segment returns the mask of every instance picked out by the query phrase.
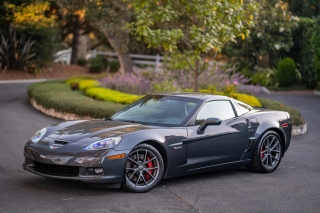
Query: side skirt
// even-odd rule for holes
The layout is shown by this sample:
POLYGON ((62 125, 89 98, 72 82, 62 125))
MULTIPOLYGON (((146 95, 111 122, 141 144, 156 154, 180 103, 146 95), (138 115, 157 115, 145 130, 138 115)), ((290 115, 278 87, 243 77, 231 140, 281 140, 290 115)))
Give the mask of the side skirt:
POLYGON ((226 163, 213 165, 204 167, 201 167, 193 169, 188 170, 188 174, 193 174, 203 172, 207 172, 211 171, 227 169, 232 168, 244 166, 249 165, 251 161, 251 159, 247 159, 249 160, 243 160, 226 163))

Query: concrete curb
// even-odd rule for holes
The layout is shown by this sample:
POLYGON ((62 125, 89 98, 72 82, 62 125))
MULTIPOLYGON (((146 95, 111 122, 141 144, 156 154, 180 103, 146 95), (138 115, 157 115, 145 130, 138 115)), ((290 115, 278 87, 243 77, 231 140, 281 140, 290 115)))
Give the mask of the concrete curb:
POLYGON ((304 124, 299 126, 293 126, 292 129, 292 136, 300 135, 305 134, 306 134, 307 130, 307 123, 304 124))
POLYGON ((21 83, 34 83, 46 81, 53 80, 63 80, 66 78, 57 78, 53 79, 33 79, 17 80, 0 80, 0 84, 6 84, 21 83))
POLYGON ((89 120, 90 119, 95 119, 89 116, 81 116, 71 113, 62 112, 54 111, 56 110, 52 108, 48 109, 47 109, 41 105, 37 104, 35 100, 32 97, 30 100, 31 105, 36 109, 41 112, 52 117, 58 118, 64 120, 80 120, 85 119, 89 120))
MULTIPOLYGON (((55 111, 53 108, 47 109, 41 105, 37 104, 35 100, 32 97, 30 100, 31 105, 36 109, 41 112, 52 117, 58 118, 64 120, 80 120, 85 119, 87 120, 92 119, 96 119, 89 116, 79 116, 75 114, 71 113, 61 112, 55 111)), ((294 136, 304 134, 307 132, 307 124, 303 124, 305 125, 297 126, 293 126, 292 129, 292 136, 294 136)))
POLYGON ((315 89, 314 94, 315 95, 316 95, 320 96, 320 91, 316 91, 315 89))

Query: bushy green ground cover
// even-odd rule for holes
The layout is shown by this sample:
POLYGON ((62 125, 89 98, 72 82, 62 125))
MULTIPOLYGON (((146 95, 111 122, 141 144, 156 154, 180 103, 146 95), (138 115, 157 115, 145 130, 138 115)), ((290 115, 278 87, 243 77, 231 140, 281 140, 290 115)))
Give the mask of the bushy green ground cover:
POLYGON ((28 94, 29 98, 33 98, 39 104, 48 109, 52 108, 59 112, 74 113, 80 116, 90 116, 96 118, 107 118, 114 114, 115 112, 124 107, 124 105, 115 103, 102 101, 98 101, 84 95, 83 95, 81 91, 72 91, 71 86, 61 81, 48 81, 32 84, 28 89, 28 94))

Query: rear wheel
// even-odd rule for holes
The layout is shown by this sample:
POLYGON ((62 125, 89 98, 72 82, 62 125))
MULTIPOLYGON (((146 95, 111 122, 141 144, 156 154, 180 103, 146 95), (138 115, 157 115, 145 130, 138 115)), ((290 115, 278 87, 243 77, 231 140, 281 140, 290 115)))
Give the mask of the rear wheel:
POLYGON ((134 148, 130 153, 128 157, 126 162, 125 175, 125 182, 123 188, 129 191, 136 192, 146 192, 154 188, 161 180, 163 176, 164 170, 164 165, 163 160, 159 152, 153 146, 146 144, 141 144, 134 148))
POLYGON ((274 171, 279 165, 281 161, 281 150, 282 152, 281 140, 279 136, 276 132, 272 131, 268 131, 262 136, 260 140, 257 144, 254 151, 251 163, 247 168, 252 171, 264 173, 270 173, 274 171))

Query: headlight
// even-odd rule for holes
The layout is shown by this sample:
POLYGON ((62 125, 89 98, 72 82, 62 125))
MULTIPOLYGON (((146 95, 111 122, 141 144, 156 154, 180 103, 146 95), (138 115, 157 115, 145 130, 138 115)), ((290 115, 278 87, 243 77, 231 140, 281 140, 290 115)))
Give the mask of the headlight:
POLYGON ((34 143, 36 143, 40 140, 42 139, 46 132, 47 128, 46 127, 40 130, 33 136, 32 136, 30 140, 34 143))
POLYGON ((121 141, 121 137, 111 137, 113 138, 102 139, 104 140, 97 141, 88 145, 83 148, 83 150, 94 150, 109 149, 114 147, 121 141))

